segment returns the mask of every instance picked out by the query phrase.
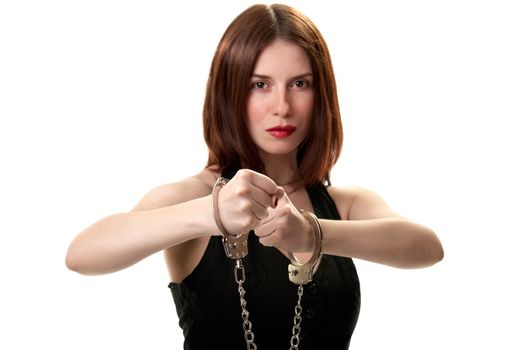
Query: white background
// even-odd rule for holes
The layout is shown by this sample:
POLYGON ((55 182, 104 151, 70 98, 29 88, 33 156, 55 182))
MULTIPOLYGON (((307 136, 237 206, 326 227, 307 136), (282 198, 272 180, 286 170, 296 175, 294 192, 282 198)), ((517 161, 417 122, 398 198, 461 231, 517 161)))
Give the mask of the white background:
MULTIPOLYGON (((129 210, 150 188, 189 176, 204 167, 207 151, 202 137, 201 112, 206 80, 214 49, 229 22, 252 2, 84 1, 0 1, 0 270, 0 349, 182 349, 182 340, 161 254, 155 255, 124 271, 105 276, 85 277, 67 270, 63 262, 68 244, 81 229, 106 215, 129 210)), ((380 193, 397 212, 435 229, 447 251, 444 261, 428 269, 402 270, 356 260, 362 285, 362 310, 350 349, 521 349, 522 302, 521 265, 522 204, 521 131, 519 121, 523 116, 523 12, 516 1, 496 0, 387 1, 370 0, 341 2, 291 1, 317 24, 329 44, 337 78, 346 138, 343 153, 332 174, 334 185, 360 185, 380 193)))

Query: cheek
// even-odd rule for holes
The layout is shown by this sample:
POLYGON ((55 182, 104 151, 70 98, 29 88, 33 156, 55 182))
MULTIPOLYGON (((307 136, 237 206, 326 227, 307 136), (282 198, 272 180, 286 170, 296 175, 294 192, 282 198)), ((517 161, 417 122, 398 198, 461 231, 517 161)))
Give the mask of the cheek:
POLYGON ((309 96, 306 98, 302 98, 296 101, 296 103, 294 107, 296 112, 305 120, 309 121, 312 118, 314 105, 314 100, 313 96, 309 96))
POLYGON ((251 137, 253 137, 254 128, 258 123, 259 125, 260 116, 260 112, 259 108, 255 102, 251 99, 248 99, 246 109, 247 116, 246 117, 246 125, 251 137))
POLYGON ((313 116, 314 110, 314 98, 308 99, 302 99, 298 106, 296 106, 297 110, 296 109, 296 114, 300 116, 301 121, 305 127, 304 126, 302 138, 305 138, 309 133, 312 123, 313 116))
POLYGON ((248 98, 246 111, 247 113, 247 121, 249 126, 252 124, 257 122, 261 120, 264 114, 263 108, 263 104, 254 97, 248 98))

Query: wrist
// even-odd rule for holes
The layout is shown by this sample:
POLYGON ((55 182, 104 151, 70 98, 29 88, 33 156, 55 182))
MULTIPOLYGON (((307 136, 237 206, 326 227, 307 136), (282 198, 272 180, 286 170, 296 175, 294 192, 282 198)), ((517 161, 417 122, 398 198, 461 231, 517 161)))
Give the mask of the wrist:
POLYGON ((291 262, 288 266, 289 278, 290 281, 297 284, 305 284, 312 281, 312 277, 319 265, 321 259, 322 245, 322 240, 323 236, 321 227, 316 216, 312 213, 300 210, 300 212, 307 221, 312 229, 312 235, 314 244, 312 254, 308 262, 302 263, 298 260, 292 252, 288 252, 288 256, 291 262))

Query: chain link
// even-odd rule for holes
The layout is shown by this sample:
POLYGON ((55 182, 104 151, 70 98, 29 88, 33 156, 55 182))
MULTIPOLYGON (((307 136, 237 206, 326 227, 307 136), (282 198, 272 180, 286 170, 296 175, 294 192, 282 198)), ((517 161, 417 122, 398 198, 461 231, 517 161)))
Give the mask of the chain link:
POLYGON ((301 323, 302 319, 301 315, 302 309, 301 303, 301 299, 303 295, 303 284, 299 284, 297 291, 298 299, 297 304, 295 308, 294 325, 292 329, 292 336, 290 342, 290 350, 297 349, 299 345, 300 339, 299 337, 301 329, 301 323))
MULTIPOLYGON (((257 350, 257 346, 254 341, 255 336, 252 328, 252 324, 249 319, 249 313, 247 309, 247 302, 245 298, 245 289, 243 288, 246 278, 245 270, 241 259, 247 255, 248 251, 247 234, 232 235, 228 234, 221 221, 218 208, 218 193, 220 189, 226 185, 229 180, 221 177, 216 182, 213 188, 212 193, 213 200, 212 205, 212 211, 216 224, 223 235, 223 244, 226 256, 237 261, 234 270, 234 277, 237 284, 241 309, 242 325, 247 346, 247 350, 257 350)), ((315 241, 315 246, 313 254, 309 262, 303 264, 298 261, 292 253, 288 253, 291 261, 289 265, 289 280, 298 285, 297 292, 298 298, 293 321, 292 334, 290 341, 290 350, 297 350, 300 342, 300 337, 302 317, 302 310, 301 301, 303 294, 303 285, 312 281, 312 277, 321 258, 321 243, 323 236, 318 220, 314 214, 299 210, 302 214, 310 223, 313 228, 315 241)))
MULTIPOLYGON (((241 259, 236 259, 236 264, 234 270, 234 276, 238 286, 238 291, 240 300, 242 323, 247 350, 257 350, 257 346, 254 341, 255 336, 252 328, 252 324, 249 319, 249 312, 247 309, 247 302, 245 298, 245 290, 242 285, 245 281, 245 270, 241 259)), ((298 349, 300 340, 301 324, 302 319, 301 315, 302 311, 301 301, 303 294, 303 284, 299 284, 297 291, 298 299, 295 309, 294 324, 292 330, 292 336, 290 342, 290 350, 294 350, 298 349)))
POLYGON ((247 350, 255 350, 258 348, 254 342, 254 333, 252 330, 252 324, 249 320, 249 313, 246 306, 247 302, 245 298, 245 289, 243 288, 243 284, 245 281, 245 270, 242 263, 242 259, 236 259, 236 263, 235 267, 234 272, 235 279, 238 285, 238 291, 240 299, 240 305, 242 309, 241 315, 243 320, 242 324, 244 332, 244 335, 247 346, 247 350))

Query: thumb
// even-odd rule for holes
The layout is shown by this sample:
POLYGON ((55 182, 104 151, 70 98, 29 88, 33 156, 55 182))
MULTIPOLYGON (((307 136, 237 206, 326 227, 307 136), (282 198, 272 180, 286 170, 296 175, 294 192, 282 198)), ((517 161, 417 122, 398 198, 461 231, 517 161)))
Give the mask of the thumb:
POLYGON ((288 201, 288 199, 285 191, 283 187, 279 186, 278 185, 276 193, 272 195, 272 203, 271 207, 274 208, 276 208, 279 202, 283 200, 284 201, 288 201))

